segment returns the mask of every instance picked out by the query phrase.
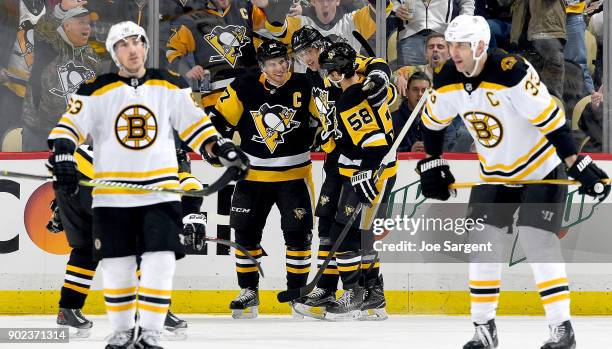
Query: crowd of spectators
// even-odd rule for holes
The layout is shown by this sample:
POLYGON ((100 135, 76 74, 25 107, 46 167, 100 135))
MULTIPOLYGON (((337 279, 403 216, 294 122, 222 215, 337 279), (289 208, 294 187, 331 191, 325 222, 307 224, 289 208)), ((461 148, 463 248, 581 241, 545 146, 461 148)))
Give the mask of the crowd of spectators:
MULTIPOLYGON (((113 23, 128 19, 146 26, 148 2, 159 1, 160 15, 159 50, 160 66, 175 70, 188 79, 204 105, 210 105, 231 79, 246 69, 257 69, 254 53, 262 39, 273 38, 289 44, 292 33, 304 25, 313 26, 333 40, 347 41, 362 53, 367 52, 352 31, 360 33, 371 45, 375 46, 376 18, 374 0, 191 0, 4 0, 0 6, 0 140, 2 151, 12 150, 35 151, 46 150, 46 136, 65 109, 70 95, 85 81, 115 68, 104 48, 106 33, 113 23), (18 147, 5 141, 16 132, 20 134, 18 147)), ((602 1, 551 0, 386 0, 386 22, 390 65, 394 68, 393 81, 399 92, 398 101, 391 107, 394 127, 401 128, 425 89, 431 87, 434 69, 450 58, 444 34, 447 24, 458 14, 475 14, 486 17, 492 32, 490 50, 501 50, 522 55, 532 63, 551 92, 558 98, 575 133, 576 142, 586 151, 598 152, 602 150, 602 126, 603 24, 602 1)), ((469 152, 473 150, 471 136, 458 117, 446 133, 445 150, 451 152, 469 152)), ((401 145, 400 151, 423 152, 419 123, 415 123, 401 145)), ((304 70, 295 62, 295 71, 304 70)))

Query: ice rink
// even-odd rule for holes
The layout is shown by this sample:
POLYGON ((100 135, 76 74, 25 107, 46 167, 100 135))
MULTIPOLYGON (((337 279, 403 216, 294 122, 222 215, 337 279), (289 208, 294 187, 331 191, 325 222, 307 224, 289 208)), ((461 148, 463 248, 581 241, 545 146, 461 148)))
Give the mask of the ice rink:
MULTIPOLYGON (((163 348, 196 348, 200 349, 225 348, 246 348, 250 349, 269 348, 297 349, 306 348, 360 348, 383 349, 400 348, 435 349, 460 348, 473 334, 473 327, 467 317, 437 316, 391 316, 387 321, 375 322, 327 322, 315 320, 295 320, 287 316, 262 316, 253 320, 235 320, 228 316, 187 315, 182 316, 189 321, 188 338, 183 341, 162 341, 163 348)), ((540 348, 543 341, 548 338, 548 331, 543 317, 501 317, 497 320, 500 342, 499 348, 514 349, 540 348)), ((586 349, 612 348, 612 317, 574 317, 573 324, 576 331, 577 348, 586 349)), ((0 348, 14 349, 23 348, 104 348, 105 344, 104 338, 108 335, 110 330, 108 320, 103 316, 91 316, 94 326, 90 339, 72 339, 69 344, 0 344, 0 348)), ((55 318, 51 316, 1 316, 0 327, 53 327, 55 318)))

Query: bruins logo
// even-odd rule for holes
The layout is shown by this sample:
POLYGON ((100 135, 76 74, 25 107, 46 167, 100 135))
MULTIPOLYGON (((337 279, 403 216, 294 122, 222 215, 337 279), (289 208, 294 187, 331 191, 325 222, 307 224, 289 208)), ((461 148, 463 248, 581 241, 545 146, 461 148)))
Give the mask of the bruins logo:
POLYGON ((503 129, 499 120, 492 115, 484 112, 472 111, 464 114, 465 120, 469 122, 478 139, 479 143, 488 148, 492 148, 499 144, 503 136, 503 129))
POLYGON ((211 33, 204 35, 204 39, 211 45, 218 54, 219 55, 211 55, 209 62, 215 62, 224 61, 234 68, 238 58, 242 56, 241 48, 252 41, 246 36, 246 28, 241 26, 230 25, 225 27, 217 26, 212 29, 211 33))
POLYGON ((130 149, 137 150, 145 149, 154 143, 158 132, 157 121, 155 116, 151 110, 142 105, 131 105, 122 110, 117 117, 115 123, 115 135, 120 144, 130 149))
POLYGON ((252 140, 257 142, 266 144, 271 153, 273 154, 278 145, 284 143, 284 139, 283 136, 300 126, 300 122, 292 120, 297 112, 295 110, 279 105, 269 106, 266 102, 256 111, 250 111, 255 123, 259 136, 255 135, 253 136, 252 140))
POLYGON ((317 110, 323 119, 323 130, 321 134, 322 141, 325 141, 331 137, 338 139, 342 137, 341 131, 338 128, 337 118, 335 116, 336 111, 335 106, 335 101, 329 101, 329 92, 318 88, 313 88, 313 96, 317 110))

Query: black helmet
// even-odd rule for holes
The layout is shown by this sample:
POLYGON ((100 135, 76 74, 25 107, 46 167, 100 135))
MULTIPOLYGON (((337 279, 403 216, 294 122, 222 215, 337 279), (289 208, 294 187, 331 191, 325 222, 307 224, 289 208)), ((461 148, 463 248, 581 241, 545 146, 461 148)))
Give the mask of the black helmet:
POLYGON ((332 44, 319 55, 319 63, 321 68, 329 72, 336 71, 347 76, 348 77, 353 75, 356 69, 355 62, 357 53, 348 43, 342 42, 332 44))
POLYGON ((291 46, 294 53, 304 49, 310 47, 324 48, 329 41, 317 30, 311 26, 307 25, 293 33, 291 41, 291 46))
POLYGON ((257 59, 260 64, 262 64, 266 61, 270 59, 280 57, 284 57, 288 59, 288 49, 286 45, 276 40, 267 40, 262 43, 259 47, 257 53, 257 59))

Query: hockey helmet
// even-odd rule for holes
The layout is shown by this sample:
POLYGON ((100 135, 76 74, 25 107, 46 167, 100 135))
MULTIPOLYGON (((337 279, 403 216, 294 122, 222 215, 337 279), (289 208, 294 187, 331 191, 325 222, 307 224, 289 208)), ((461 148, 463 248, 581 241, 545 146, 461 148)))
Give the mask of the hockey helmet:
POLYGON ((118 42, 127 38, 131 36, 137 36, 144 42, 145 46, 145 61, 147 55, 149 46, 149 42, 148 38, 144 29, 135 23, 130 21, 123 21, 125 22, 120 22, 112 26, 109 30, 105 45, 107 50, 110 54, 113 60, 119 69, 123 69, 119 62, 116 55, 114 47, 118 42))
POLYGON ((259 47, 257 53, 257 58, 258 62, 262 65, 268 60, 275 58, 282 57, 286 58, 288 61, 288 49, 286 45, 276 40, 265 40, 259 47))
POLYGON ((291 46, 294 53, 298 53, 298 51, 311 47, 321 48, 325 48, 329 45, 330 41, 323 36, 320 32, 311 26, 307 25, 293 33, 291 41, 291 46))
POLYGON ((342 42, 332 44, 319 55, 319 63, 322 69, 327 73, 335 71, 348 76, 351 76, 355 73, 356 65, 355 61, 357 56, 355 49, 347 43, 342 42))
MULTIPOLYGON (((450 22, 445 32, 445 40, 448 42, 466 42, 470 43, 473 57, 478 63, 488 49, 491 35, 490 28, 485 18, 481 16, 463 15, 459 15, 450 22), (484 41, 484 49, 481 55, 476 55, 479 42, 484 41)), ((472 76, 474 72, 465 75, 472 76)))

